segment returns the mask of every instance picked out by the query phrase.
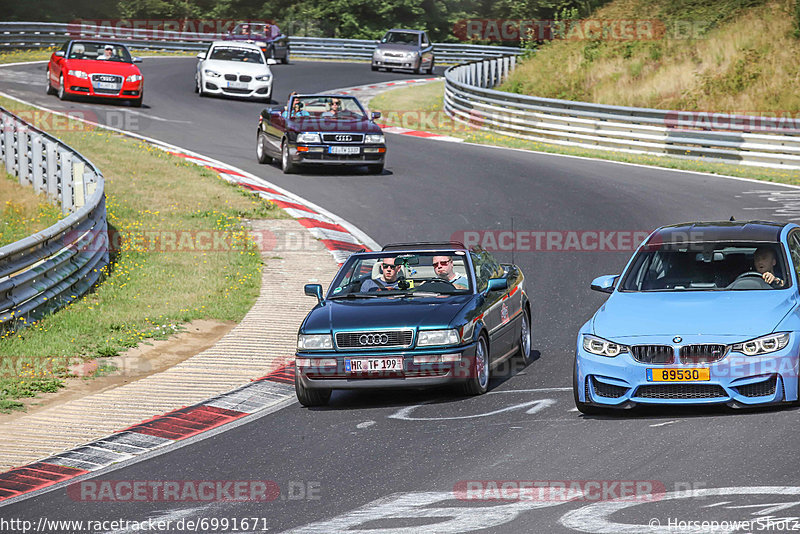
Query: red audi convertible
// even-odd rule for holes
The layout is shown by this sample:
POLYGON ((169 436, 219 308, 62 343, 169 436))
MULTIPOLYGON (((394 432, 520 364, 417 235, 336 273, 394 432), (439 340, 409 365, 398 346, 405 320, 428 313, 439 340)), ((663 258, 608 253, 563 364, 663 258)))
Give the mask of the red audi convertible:
POLYGON ((129 101, 134 107, 140 107, 143 99, 143 78, 140 70, 134 63, 141 62, 139 58, 132 57, 124 45, 97 41, 72 40, 66 43, 50 57, 47 69, 47 94, 57 94, 60 99, 65 100, 79 96, 129 101))

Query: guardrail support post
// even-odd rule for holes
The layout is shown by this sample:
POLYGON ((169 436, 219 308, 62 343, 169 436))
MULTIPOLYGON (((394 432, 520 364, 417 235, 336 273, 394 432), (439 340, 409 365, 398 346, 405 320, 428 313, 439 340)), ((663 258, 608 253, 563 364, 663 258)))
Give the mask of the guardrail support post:
POLYGON ((7 173, 11 175, 15 175, 14 169, 15 157, 15 147, 14 136, 16 124, 15 122, 9 121, 4 126, 5 165, 7 173))
POLYGON ((71 212, 73 204, 72 161, 72 154, 65 151, 60 151, 60 173, 61 195, 62 213, 67 214, 71 212))
POLYGON ((33 187, 37 194, 44 192, 43 173, 43 162, 42 158, 43 154, 42 136, 38 134, 33 134, 31 141, 32 174, 33 187))
POLYGON ((46 143, 46 166, 45 170, 46 182, 46 190, 49 198, 54 201, 58 199, 58 159, 57 144, 48 140, 46 143))
POLYGON ((85 162, 78 160, 73 160, 72 167, 73 196, 74 200, 74 209, 80 209, 85 203, 85 184, 84 180, 85 170, 85 162))
POLYGON ((24 129, 19 130, 17 134, 18 176, 20 185, 26 186, 31 183, 28 166, 28 132, 24 129))

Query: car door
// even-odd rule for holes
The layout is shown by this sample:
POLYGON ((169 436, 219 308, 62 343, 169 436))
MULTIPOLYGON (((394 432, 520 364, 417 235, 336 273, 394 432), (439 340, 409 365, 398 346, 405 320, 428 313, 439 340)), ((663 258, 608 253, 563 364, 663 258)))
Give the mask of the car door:
POLYGON ((283 137, 287 127, 287 121, 281 112, 280 108, 270 108, 268 112, 268 120, 264 120, 265 132, 267 135, 267 140, 270 150, 279 155, 281 150, 281 145, 283 137))
POLYGON ((68 52, 71 42, 67 41, 59 50, 64 55, 62 56, 53 55, 48 68, 51 84, 55 88, 58 84, 62 71, 64 62, 68 56, 68 52))
POLYGON ((488 280, 492 278, 499 278, 504 276, 504 270, 487 251, 472 251, 471 255, 474 268, 477 290, 485 296, 480 310, 489 336, 490 354, 490 361, 494 362, 506 355, 511 349, 514 338, 514 325, 510 318, 510 312, 507 302, 508 290, 487 291, 488 280))
POLYGON ((428 39, 426 32, 421 33, 421 42, 420 44, 421 48, 420 55, 422 59, 422 64, 428 66, 434 60, 433 47, 432 43, 428 39))

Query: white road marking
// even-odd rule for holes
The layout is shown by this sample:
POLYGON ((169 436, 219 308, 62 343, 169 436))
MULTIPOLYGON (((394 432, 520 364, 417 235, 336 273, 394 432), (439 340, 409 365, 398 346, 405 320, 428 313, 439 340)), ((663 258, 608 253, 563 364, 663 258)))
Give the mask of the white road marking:
POLYGON ((463 416, 443 417, 412 417, 411 414, 418 408, 431 403, 429 402, 410 406, 403 408, 388 416, 389 418, 412 421, 432 421, 455 420, 460 420, 491 416, 510 411, 528 408, 525 413, 528 414, 534 414, 548 407, 556 404, 556 401, 552 399, 539 399, 516 404, 488 412, 484 413, 463 416))
POLYGON ((422 532, 435 532, 439 534, 455 534, 496 527, 509 522, 525 511, 558 505, 563 501, 542 501, 522 500, 508 504, 501 504, 486 506, 487 501, 481 501, 481 506, 467 507, 460 502, 456 506, 436 505, 440 503, 457 500, 454 492, 413 492, 409 493, 396 493, 369 503, 362 507, 330 519, 310 524, 287 531, 283 534, 328 534, 332 533, 367 534, 387 533, 396 534, 418 534, 422 532), (407 526, 409 518, 417 521, 416 526, 407 526), (428 524, 418 524, 420 518, 429 518, 428 524))
MULTIPOLYGON (((693 534, 731 534, 742 531, 737 524, 731 525, 731 520, 721 522, 716 528, 701 524, 693 525, 682 525, 679 531, 660 520, 654 513, 650 523, 641 525, 613 522, 612 515, 621 510, 636 506, 646 505, 646 502, 636 501, 621 501, 617 500, 594 503, 566 513, 559 520, 562 525, 580 532, 596 534, 666 534, 678 532, 693 534)), ((800 486, 763 486, 761 487, 736 487, 701 489, 665 493, 663 497, 654 502, 660 506, 664 501, 719 496, 730 496, 737 495, 748 496, 757 495, 796 496, 800 495, 800 486)), ((793 501, 791 505, 798 504, 793 501)))
POLYGON ((752 515, 766 515, 793 507, 800 504, 800 501, 794 501, 794 502, 763 504, 756 504, 732 506, 726 506, 727 509, 735 509, 758 508, 761 510, 752 512, 752 515))
POLYGON ((672 424, 677 422, 677 420, 671 420, 673 421, 669 421, 661 423, 649 425, 651 427, 658 427, 672 424))
POLYGON ((373 421, 369 420, 371 421, 366 421, 358 424, 357 426, 356 424, 356 428, 361 429, 367 428, 375 424, 375 421, 373 421))

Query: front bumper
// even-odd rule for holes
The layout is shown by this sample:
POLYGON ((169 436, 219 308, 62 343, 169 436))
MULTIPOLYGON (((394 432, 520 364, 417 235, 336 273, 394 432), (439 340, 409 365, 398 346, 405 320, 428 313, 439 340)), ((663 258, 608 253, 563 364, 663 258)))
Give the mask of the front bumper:
POLYGON ((385 144, 360 144, 347 146, 359 148, 357 154, 333 154, 329 152, 333 145, 324 144, 310 145, 289 146, 289 158, 294 163, 305 165, 362 165, 381 164, 385 163, 386 149, 385 144))
POLYGON ((204 92, 215 95, 221 95, 240 98, 261 99, 271 98, 272 92, 272 81, 266 82, 261 82, 253 81, 244 83, 245 87, 240 88, 228 87, 227 82, 223 79, 212 79, 206 78, 204 81, 204 92))
POLYGON ((78 96, 102 98, 124 100, 137 99, 142 97, 143 89, 143 81, 133 82, 124 81, 120 84, 115 84, 117 88, 111 89, 102 89, 98 87, 89 79, 79 78, 75 76, 65 75, 64 80, 64 88, 67 93, 74 96, 78 96))
POLYGON ((800 348, 796 339, 792 339, 787 347, 772 354, 752 357, 731 351, 718 362, 702 364, 683 364, 678 360, 671 364, 649 364, 637 362, 630 354, 621 354, 612 358, 592 354, 585 351, 581 345, 577 346, 576 361, 576 382, 578 398, 581 402, 603 407, 618 408, 628 408, 638 404, 685 405, 726 404, 732 406, 762 405, 798 400, 798 355, 800 348), (708 368, 710 373, 710 380, 683 382, 660 382, 648 379, 647 369, 654 369, 653 374, 665 369, 693 369, 708 368))
POLYGON ((297 352, 295 357, 336 359, 337 363, 336 367, 296 367, 295 379, 308 389, 384 389, 423 388, 462 383, 469 379, 473 372, 476 343, 462 346, 424 350, 388 351, 384 352, 368 351, 332 352, 297 352), (402 373, 353 374, 345 372, 345 358, 374 358, 403 356, 404 364, 402 373), (413 361, 414 356, 431 356, 443 354, 461 354, 460 362, 416 364, 413 361))

